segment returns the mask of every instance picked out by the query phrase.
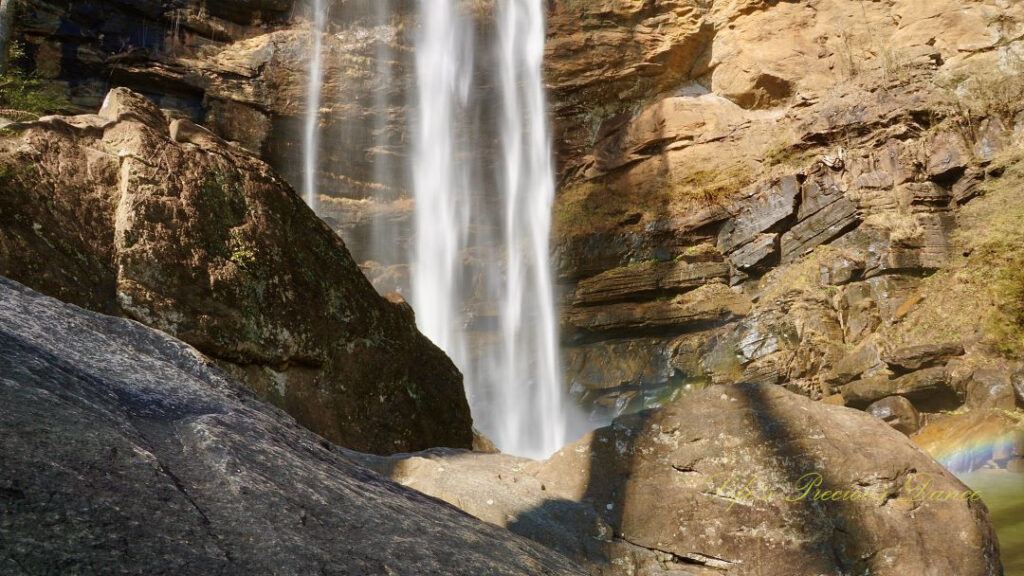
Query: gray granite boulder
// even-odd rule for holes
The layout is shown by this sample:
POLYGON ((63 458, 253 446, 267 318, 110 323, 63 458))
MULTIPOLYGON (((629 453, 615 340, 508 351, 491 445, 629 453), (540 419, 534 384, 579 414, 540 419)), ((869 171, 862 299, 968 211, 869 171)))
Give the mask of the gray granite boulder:
POLYGON ((262 402, 191 347, 132 321, 103 316, 45 297, 0 278, 0 495, 0 573, 7 575, 48 574, 392 575, 579 574, 569 561, 539 545, 482 522, 436 500, 400 486, 357 465, 326 441, 302 428, 284 413, 262 402))

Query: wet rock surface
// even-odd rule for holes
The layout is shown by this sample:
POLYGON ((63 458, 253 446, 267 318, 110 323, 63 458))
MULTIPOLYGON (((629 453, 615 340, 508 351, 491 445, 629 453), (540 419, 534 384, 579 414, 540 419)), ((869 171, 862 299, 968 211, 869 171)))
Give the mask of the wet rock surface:
POLYGON ((931 416, 924 427, 912 437, 913 441, 947 467, 962 472, 984 469, 1005 468, 1019 473, 1024 465, 1024 419, 1019 414, 997 409, 976 409, 968 412, 931 416))
POLYGON ((0 278, 0 436, 3 440, 4 465, 0 470, 0 534, 3 538, 0 567, 5 574, 286 574, 583 574, 565 559, 544 547, 472 518, 436 500, 397 485, 356 464, 339 449, 296 424, 288 415, 262 402, 194 348, 133 321, 103 316, 52 299, 0 278))
POLYGON ((299 422, 331 440, 356 449, 385 453, 422 449, 436 446, 471 447, 471 420, 459 373, 445 354, 419 333, 408 305, 381 298, 366 279, 342 242, 268 165, 196 126, 175 119, 177 140, 172 140, 167 118, 146 98, 122 88, 113 90, 98 115, 56 117, 10 126, 0 140, 0 157, 5 177, 0 213, 0 273, 50 295, 96 310, 126 316, 181 338, 217 360, 264 397, 292 414, 299 422))
MULTIPOLYGON (((556 127, 560 176, 553 260, 564 296, 565 385, 603 416, 661 404, 712 383, 752 382, 779 386, 828 403, 848 404, 908 431, 921 425, 933 455, 953 444, 973 468, 1021 466, 1020 459, 975 453, 957 437, 985 438, 1024 406, 1019 365, 1002 360, 1021 357, 1015 269, 1023 267, 1018 197, 1022 120, 1014 75, 1024 24, 1024 4, 975 0, 848 2, 554 0, 547 2, 549 31, 545 63, 556 127), (976 417, 986 424, 952 424, 976 417)), ((110 83, 130 85, 157 98, 161 107, 209 127, 217 136, 260 153, 296 183, 306 47, 311 37, 300 10, 286 22, 278 2, 233 2, 203 18, 190 1, 176 6, 139 5, 154 34, 127 38, 123 3, 104 3, 115 23, 104 25, 94 15, 32 0, 20 27, 32 68, 86 106, 98 104, 110 83)), ((407 253, 412 210, 398 166, 410 140, 404 130, 411 73, 407 57, 416 29, 409 2, 395 2, 395 18, 375 23, 369 2, 350 1, 332 7, 325 41, 323 128, 339 144, 323 151, 317 179, 346 198, 321 198, 324 219, 355 245, 382 219, 393 229, 396 253, 407 253)), ((40 251, 62 262, 60 266, 24 262, 76 303, 119 290, 111 231, 90 229, 64 217, 69 237, 95 248, 85 259, 63 255, 60 243, 40 251)), ((235 363, 234 368, 268 397, 281 393, 279 373, 316 383, 317 359, 284 355, 269 364, 235 363)), ((620 564, 685 574, 719 570, 666 552, 627 545, 620 564)), ((361 263, 385 292, 407 286, 409 268, 399 261, 361 263)), ((573 554, 592 547, 564 541, 551 526, 564 510, 556 506, 533 519, 539 534, 573 554)), ((32 219, 45 227, 31 233, 25 220, 10 254, 51 241, 49 221, 32 219)), ((222 145, 181 123, 175 139, 210 152, 222 145)), ((592 521, 592 513, 569 506, 564 512, 593 536, 611 528, 592 521)), ((93 153, 90 172, 107 186, 121 177, 93 153)), ((114 208, 100 202, 79 208, 80 216, 103 221, 114 208)), ((289 408, 308 424, 317 419, 300 412, 322 401, 298 396, 289 408)), ((146 205, 147 219, 165 218, 165 206, 146 205)), ((498 522, 484 500, 473 513, 498 522)), ((118 311, 104 298, 90 306, 118 311)), ((247 266, 245 250, 229 255, 247 266)), ((473 310, 474 317, 486 321, 488 310, 473 310)))
MULTIPOLYGON (((725 382, 737 371, 759 381, 778 381, 819 398, 854 379, 890 370, 895 376, 943 363, 926 361, 917 367, 880 363, 841 382, 828 381, 835 357, 902 322, 920 306, 920 280, 955 263, 959 210, 976 199, 998 171, 990 166, 997 154, 1020 142, 1015 113, 971 115, 967 131, 947 97, 970 86, 948 82, 1012 61, 1023 15, 1021 5, 965 0, 847 4, 825 0, 780 3, 612 0, 587 3, 555 0, 546 4, 549 29, 545 66, 556 123, 560 172, 554 253, 556 270, 568 296, 565 329, 569 356, 598 341, 657 337, 663 325, 662 350, 681 333, 703 334, 704 369, 690 374, 675 369, 672 379, 725 382), (759 335, 777 351, 761 359, 742 354, 735 371, 736 344, 753 333, 721 334, 721 324, 736 326, 743 314, 681 314, 670 301, 705 282, 723 281, 744 291, 759 335), (819 310, 832 319, 834 309, 843 334, 835 339, 831 328, 804 335, 802 322, 787 321, 790 310, 819 310), (665 281, 664 272, 689 264, 716 266, 714 273, 665 281), (762 294, 770 284, 792 288, 788 294, 762 294), (794 343, 821 345, 802 354, 794 343), (801 274, 770 275, 796 266, 801 274), (787 41, 762 33, 777 30, 787 41)), ((304 6, 287 2, 233 2, 205 12, 194 2, 146 7, 130 17, 120 2, 102 5, 114 17, 105 25, 93 12, 35 0, 26 2, 14 32, 27 46, 29 66, 86 106, 98 104, 110 84, 129 85, 157 99, 161 107, 205 125, 220 137, 259 152, 294 183, 299 181, 303 105, 307 99, 304 70, 311 29, 304 6), (128 22, 145 20, 144 39, 128 22)), ((408 155, 407 123, 413 75, 409 57, 417 27, 412 3, 392 2, 386 19, 373 2, 353 1, 331 5, 324 42, 324 79, 321 126, 333 145, 323 146, 316 181, 338 198, 322 196, 321 212, 361 258, 381 221, 394 238, 393 262, 360 262, 382 292, 409 288, 404 260, 411 232, 409 185, 399 167, 408 155)), ((944 335, 937 341, 899 342, 899 346, 966 345, 944 335)), ((472 8, 486 14, 492 5, 483 1, 472 8)), ((475 318, 489 315, 484 307, 470 311, 475 318)))

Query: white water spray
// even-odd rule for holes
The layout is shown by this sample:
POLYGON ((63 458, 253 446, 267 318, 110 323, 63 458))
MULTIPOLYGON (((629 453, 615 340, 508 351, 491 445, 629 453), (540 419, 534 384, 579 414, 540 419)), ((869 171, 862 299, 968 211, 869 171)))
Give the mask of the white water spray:
POLYGON ((14 2, 13 0, 0 0, 0 73, 6 72, 7 60, 7 52, 10 32, 11 14, 14 2))
POLYGON ((448 353, 457 365, 464 367, 467 359, 462 320, 460 258, 467 248, 472 199, 467 168, 457 161, 456 117, 459 110, 466 108, 471 87, 472 51, 472 26, 457 13, 453 0, 421 0, 422 30, 417 40, 416 73, 418 96, 418 122, 413 149, 413 184, 416 204, 412 286, 418 324, 422 332, 448 353))
POLYGON ((407 255, 399 247, 399 239, 405 231, 400 224, 394 222, 388 208, 400 200, 401 166, 396 166, 390 141, 395 101, 391 92, 397 78, 394 71, 395 54, 392 45, 396 38, 396 31, 392 23, 392 0, 374 0, 373 23, 377 32, 374 107, 375 113, 373 119, 374 149, 373 159, 374 181, 381 187, 375 198, 381 206, 376 212, 372 226, 371 257, 380 264, 391 265, 406 261, 407 255))
POLYGON ((534 456, 547 456, 566 443, 569 424, 569 403, 562 387, 556 306, 554 299, 549 247, 552 205, 554 200, 554 177, 546 98, 543 82, 543 59, 546 34, 543 0, 511 0, 498 3, 499 68, 500 72, 502 165, 507 269, 500 316, 504 351, 502 380, 498 382, 506 416, 500 418, 500 437, 507 451, 534 456))
POLYGON ((421 4, 422 31, 417 43, 416 57, 419 98, 419 116, 414 151, 414 183, 416 206, 416 244, 413 262, 413 300, 421 330, 447 351, 466 376, 466 386, 477 425, 506 453, 544 458, 562 446, 568 437, 573 411, 561 384, 556 310, 549 259, 549 237, 554 186, 550 136, 542 72, 545 32, 543 0, 501 0, 497 9, 496 43, 498 106, 483 109, 483 118, 495 117, 500 143, 495 163, 472 159, 489 149, 481 130, 459 128, 473 97, 472 26, 454 7, 454 0, 423 0, 421 4), (498 336, 492 343, 484 331, 470 332, 466 311, 471 307, 496 308, 498 336), (499 172, 490 181, 482 177, 473 178, 472 165, 499 172), (481 293, 493 302, 479 303, 481 293), (492 239, 486 230, 496 228, 492 239))
POLYGON ((323 59, 322 48, 327 16, 322 0, 312 0, 312 6, 311 55, 307 87, 308 91, 303 143, 304 150, 303 195, 308 205, 316 209, 317 188, 316 177, 319 159, 319 117, 323 76, 322 67, 323 59))

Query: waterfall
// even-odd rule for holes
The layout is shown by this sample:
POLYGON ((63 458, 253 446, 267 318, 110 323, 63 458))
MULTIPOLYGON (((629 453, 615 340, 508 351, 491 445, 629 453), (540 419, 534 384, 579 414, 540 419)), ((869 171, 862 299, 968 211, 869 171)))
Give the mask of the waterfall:
POLYGON ((459 111, 467 108, 472 77, 473 30, 470 22, 459 15, 452 0, 421 0, 421 32, 417 39, 415 56, 418 103, 418 121, 413 147, 413 188, 416 208, 414 217, 415 235, 412 260, 412 289, 418 324, 422 332, 448 353, 455 363, 465 371, 467 359, 465 333, 462 329, 462 270, 460 259, 468 248, 472 197, 467 166, 458 161, 456 118, 459 111))
POLYGON ((310 0, 312 19, 307 107, 304 122, 303 194, 311 207, 348 227, 346 240, 356 259, 381 272, 384 289, 408 289, 420 330, 446 352, 465 375, 465 385, 477 427, 506 452, 533 457, 545 457, 566 443, 577 414, 562 387, 556 307, 548 252, 554 185, 550 131, 542 72, 545 37, 544 0, 499 0, 490 14, 475 12, 484 4, 447 0, 419 0, 415 6, 389 0, 349 0, 336 6, 331 36, 325 36, 328 0, 310 0), (402 117, 406 80, 413 80, 410 147, 404 164, 402 117), (408 7, 418 10, 411 63, 402 59, 402 45, 408 7), (324 88, 323 74, 350 68, 361 72, 347 75, 324 88), (321 107, 332 109, 337 117, 321 118, 321 107), (408 63, 414 66, 410 78, 401 74, 408 63), (318 206, 319 193, 333 198, 318 206), (358 67, 372 59, 372 68, 358 67), (401 274, 408 263, 409 279, 401 274))
POLYGON ((506 415, 499 418, 502 441, 510 452, 546 456, 566 443, 569 406, 562 387, 556 308, 554 300, 549 244, 554 188, 551 141, 543 76, 543 61, 546 33, 543 0, 501 1, 497 12, 501 103, 502 192, 505 202, 505 243, 507 251, 506 277, 500 317, 504 351, 502 380, 499 384, 506 415))
POLYGON ((312 0, 312 8, 311 53, 307 87, 308 91, 303 140, 304 151, 303 196, 310 207, 316 208, 317 190, 316 174, 319 160, 319 118, 323 77, 322 66, 323 59, 322 48, 327 16, 322 0, 312 0))
POLYGON ((12 11, 14 0, 0 0, 0 75, 6 71, 8 51, 8 47, 10 27, 10 14, 12 11))
POLYGON ((391 0, 374 0, 372 16, 373 24, 377 32, 374 100, 373 133, 373 178, 381 190, 375 195, 379 206, 374 216, 372 227, 371 254, 376 262, 389 266, 404 261, 405 256, 399 248, 398 238, 405 232, 400 224, 395 223, 390 212, 395 202, 400 201, 401 178, 399 174, 401 167, 395 165, 390 138, 395 102, 391 92, 397 79, 393 68, 395 56, 392 44, 396 39, 391 20, 393 7, 391 0))
POLYGON ((478 427, 507 453, 542 458, 563 446, 569 433, 572 407, 562 387, 558 345, 557 316, 548 251, 554 186, 550 133, 542 71, 545 36, 544 0, 503 0, 497 4, 493 46, 475 47, 471 17, 459 13, 453 0, 421 0, 422 29, 417 41, 418 121, 414 146, 415 244, 412 266, 413 301, 421 330, 448 353, 465 374, 467 391, 478 427), (486 131, 462 125, 477 118, 493 121, 499 145, 491 161, 479 158, 491 151, 486 131), (474 70, 473 53, 493 53, 497 63, 474 70), (477 327, 493 308, 496 314, 496 337, 477 327), (496 85, 497 94, 474 95, 473 91, 496 85), (475 84, 474 74, 487 75, 475 84))

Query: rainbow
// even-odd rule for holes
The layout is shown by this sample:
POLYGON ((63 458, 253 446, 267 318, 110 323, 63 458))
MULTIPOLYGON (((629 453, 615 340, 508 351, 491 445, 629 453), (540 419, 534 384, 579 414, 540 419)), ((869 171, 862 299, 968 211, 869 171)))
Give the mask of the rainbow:
POLYGON ((1004 430, 996 432, 979 433, 941 443, 936 443, 925 448, 938 462, 955 474, 965 474, 997 463, 1024 456, 1024 434, 1019 430, 1004 430))
POLYGON ((1023 462, 1012 462, 1024 458, 1024 420, 1019 414, 994 410, 945 415, 936 418, 911 438, 916 444, 953 473, 959 475, 986 468, 1009 468, 1020 471, 1023 462))

